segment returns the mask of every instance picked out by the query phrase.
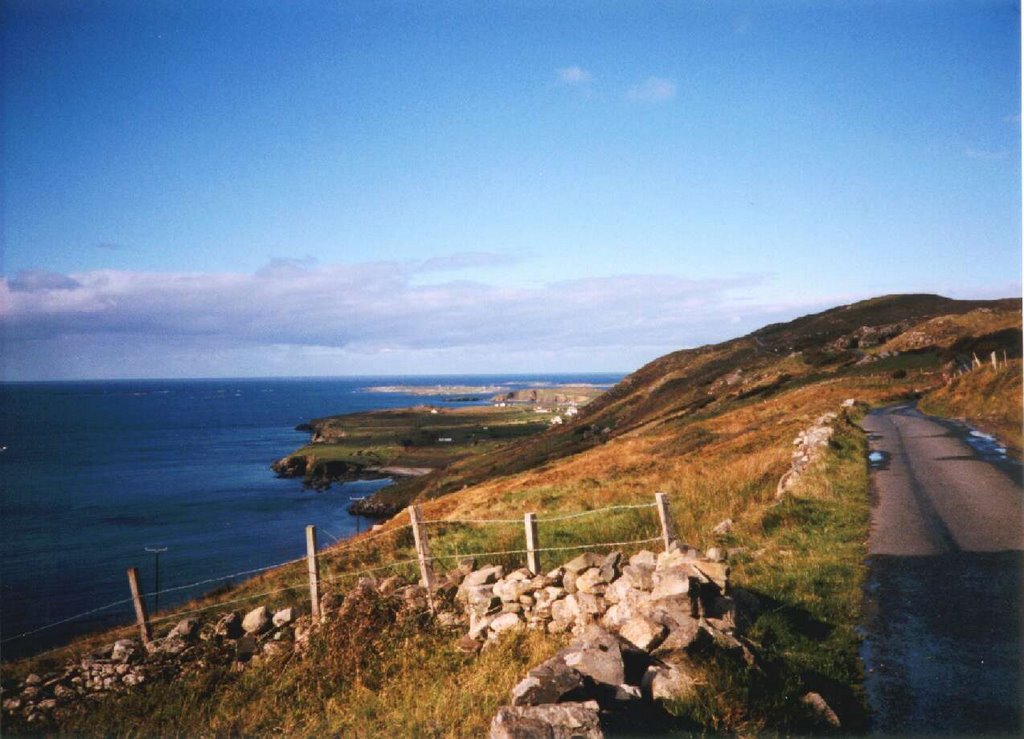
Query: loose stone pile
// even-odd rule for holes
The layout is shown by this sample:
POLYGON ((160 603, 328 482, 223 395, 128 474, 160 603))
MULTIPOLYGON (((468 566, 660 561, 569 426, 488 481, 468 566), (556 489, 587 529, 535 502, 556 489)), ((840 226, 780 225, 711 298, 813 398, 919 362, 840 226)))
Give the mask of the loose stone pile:
POLYGON ((63 713, 86 704, 100 702, 144 683, 201 669, 212 663, 231 664, 237 670, 270 656, 284 654, 300 647, 309 636, 310 617, 298 615, 294 608, 285 608, 272 612, 264 605, 243 614, 236 612, 227 613, 205 623, 195 618, 182 619, 162 637, 145 644, 135 639, 121 639, 66 664, 62 670, 42 675, 31 674, 19 682, 4 682, 2 708, 4 715, 17 715, 31 723, 60 717, 63 713))
MULTIPOLYGON (((793 443, 796 448, 792 455, 791 468, 781 477, 776 490, 777 497, 781 497, 793 487, 799 478, 813 462, 820 458, 834 435, 834 424, 839 414, 835 412, 828 412, 819 417, 812 426, 804 430, 794 439, 793 443)), ((848 399, 842 402, 842 408, 849 408, 855 405, 856 401, 852 399, 848 399)))
POLYGON ((649 706, 654 699, 686 699, 697 687, 695 660, 721 651, 753 665, 755 654, 739 631, 744 620, 729 589, 729 568, 715 549, 704 554, 692 548, 674 545, 660 555, 644 550, 625 560, 619 551, 604 555, 588 552, 547 573, 534 576, 525 568, 506 573, 497 565, 469 572, 458 589, 456 601, 463 604, 471 626, 458 645, 466 651, 476 651, 508 630, 519 628, 543 629, 551 633, 571 632, 578 637, 571 645, 534 669, 512 690, 511 705, 500 710, 492 724, 492 737, 549 736, 600 736, 600 711, 622 711, 649 706))

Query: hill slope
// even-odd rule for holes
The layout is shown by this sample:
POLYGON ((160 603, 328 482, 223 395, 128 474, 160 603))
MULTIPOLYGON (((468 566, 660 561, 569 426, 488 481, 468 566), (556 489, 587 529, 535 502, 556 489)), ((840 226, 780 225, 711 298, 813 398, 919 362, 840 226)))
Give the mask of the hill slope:
POLYGON ((1011 299, 992 301, 958 301, 935 295, 892 295, 868 300, 762 328, 747 336, 713 345, 671 353, 646 364, 587 406, 573 422, 497 450, 455 463, 441 472, 385 489, 366 504, 369 509, 393 514, 413 500, 435 498, 494 477, 514 474, 583 452, 642 428, 718 415, 731 408, 775 395, 815 382, 848 379, 856 386, 859 378, 913 369, 919 384, 910 390, 937 386, 953 363, 969 365, 972 352, 1006 351, 1009 358, 1021 356, 1020 301, 1011 299))
MULTIPOLYGON (((443 472, 408 482, 391 493, 393 506, 417 499, 430 528, 432 552, 448 566, 466 552, 514 552, 522 547, 522 525, 500 523, 534 510, 550 520, 539 528, 542 547, 568 547, 656 536, 658 523, 648 510, 623 510, 558 521, 554 515, 650 502, 653 491, 667 492, 680 539, 699 548, 727 548, 734 582, 763 606, 746 631, 762 657, 758 671, 712 661, 700 665, 704 677, 693 701, 666 707, 674 718, 662 731, 705 732, 808 731, 806 711, 791 698, 813 690, 827 696, 849 732, 863 726, 858 631, 868 504, 864 435, 854 423, 864 405, 888 403, 955 389, 958 407, 971 408, 971 387, 986 391, 985 366, 955 381, 954 376, 974 351, 997 350, 1017 359, 1021 353, 1020 301, 954 301, 936 296, 888 296, 776 325, 721 344, 673 353, 644 366, 586 408, 576 421, 454 463, 443 472), (793 439, 851 397, 862 402, 837 417, 831 440, 780 501, 776 494, 780 477, 793 467, 793 439)), ((305 655, 238 672, 231 664, 210 663, 201 671, 147 685, 130 695, 59 719, 59 728, 72 733, 301 734, 476 736, 486 733, 490 718, 526 669, 562 646, 562 637, 534 632, 515 632, 478 657, 461 654, 454 647, 458 635, 434 622, 396 623, 385 608, 337 620, 314 634, 305 655)), ((323 552, 322 566, 333 578, 327 595, 336 598, 369 566, 415 579, 413 543, 403 513, 380 530, 323 552)), ((309 610, 300 593, 307 573, 301 563, 216 595, 199 606, 230 600, 234 609, 267 590, 276 593, 267 605, 309 610)), ((59 654, 8 669, 15 677, 62 662, 59 654)), ((521 566, 517 554, 478 555, 477 561, 521 566)), ((1010 369, 999 385, 1019 394, 1019 371, 1010 369)), ((82 656, 111 634, 75 645, 68 653, 82 656)), ((573 555, 545 553, 545 569, 573 555)), ((7 719, 5 734, 33 727, 7 719)))

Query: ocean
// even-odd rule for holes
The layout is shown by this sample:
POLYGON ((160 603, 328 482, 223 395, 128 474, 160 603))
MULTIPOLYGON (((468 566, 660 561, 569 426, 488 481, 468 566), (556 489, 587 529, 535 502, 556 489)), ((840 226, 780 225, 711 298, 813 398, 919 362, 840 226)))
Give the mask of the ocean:
MULTIPOLYGON (((316 524, 321 547, 350 536, 373 522, 346 513, 347 502, 390 483, 386 480, 347 482, 320 493, 303 487, 301 480, 276 478, 268 465, 307 442, 309 434, 294 427, 320 416, 422 404, 453 405, 437 397, 367 391, 375 386, 490 385, 528 386, 541 383, 615 383, 621 375, 578 374, 572 375, 400 377, 388 378, 159 380, 0 384, 0 617, 0 658, 18 658, 59 645, 76 635, 132 620, 131 604, 123 604, 80 618, 72 617, 129 597, 126 568, 138 566, 146 592, 155 589, 155 556, 146 549, 167 548, 159 557, 161 590, 294 559, 305 554, 304 527, 316 524), (22 638, 21 634, 67 619, 73 619, 22 638)), ((161 610, 201 595, 208 585, 160 596, 161 610)))

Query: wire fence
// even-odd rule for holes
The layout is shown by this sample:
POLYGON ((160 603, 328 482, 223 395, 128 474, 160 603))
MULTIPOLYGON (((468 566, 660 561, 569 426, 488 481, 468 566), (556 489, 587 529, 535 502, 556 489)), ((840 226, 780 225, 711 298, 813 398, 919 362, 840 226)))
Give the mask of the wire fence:
MULTIPOLYGON (((107 636, 139 628, 147 640, 151 626, 244 602, 309 588, 312 598, 319 598, 319 583, 335 583, 345 579, 369 576, 383 571, 419 566, 422 582, 430 588, 433 578, 433 563, 448 560, 460 561, 466 558, 513 557, 526 556, 528 569, 539 575, 540 554, 644 545, 661 541, 667 546, 675 536, 666 495, 658 493, 653 503, 609 506, 570 513, 545 516, 528 513, 522 518, 443 518, 424 520, 418 505, 408 508, 409 522, 343 539, 329 532, 325 532, 335 543, 323 549, 316 549, 316 527, 307 527, 307 556, 143 593, 139 587, 135 568, 129 569, 129 579, 132 583, 132 597, 117 600, 0 640, 0 644, 6 644, 128 604, 134 604, 137 624, 118 627, 106 632, 107 636), (601 541, 579 544, 540 546, 537 531, 540 523, 559 523, 596 515, 657 508, 661 526, 660 535, 619 541, 601 541), (310 581, 251 594, 150 617, 146 612, 144 599, 232 581, 283 569, 306 562, 307 568, 295 574, 308 574, 310 581), (526 546, 488 551, 458 551, 458 544, 447 542, 436 533, 435 543, 441 550, 454 547, 454 551, 431 552, 428 527, 444 526, 511 525, 524 527, 526 546), (414 556, 380 563, 354 560, 353 555, 381 558, 399 553, 410 544, 394 544, 388 549, 366 547, 370 542, 412 532, 414 556)), ((44 655, 68 649, 63 645, 40 654, 44 655)), ((314 601, 312 608, 314 615, 319 611, 319 603, 314 601)))

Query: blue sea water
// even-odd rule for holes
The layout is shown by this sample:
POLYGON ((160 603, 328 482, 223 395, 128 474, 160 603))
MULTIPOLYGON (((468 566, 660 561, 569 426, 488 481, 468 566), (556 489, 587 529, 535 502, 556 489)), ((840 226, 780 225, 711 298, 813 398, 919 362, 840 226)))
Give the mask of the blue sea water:
MULTIPOLYGON (((398 378, 165 380, 0 384, 0 497, 0 655, 5 659, 31 654, 65 642, 74 635, 132 620, 130 604, 123 604, 22 638, 17 635, 128 597, 126 567, 139 566, 145 591, 153 589, 155 560, 146 547, 167 547, 160 560, 160 588, 164 589, 297 558, 305 554, 304 526, 316 524, 322 546, 366 528, 370 522, 347 514, 347 502, 389 483, 385 481, 355 481, 320 492, 304 489, 300 480, 276 478, 268 465, 306 442, 309 434, 294 427, 319 416, 428 403, 448 405, 442 398, 366 391, 369 387, 387 385, 472 385, 582 382, 613 383, 620 376, 580 374, 576 375, 402 377, 398 378)), ((160 596, 161 610, 202 594, 202 587, 160 596)))

